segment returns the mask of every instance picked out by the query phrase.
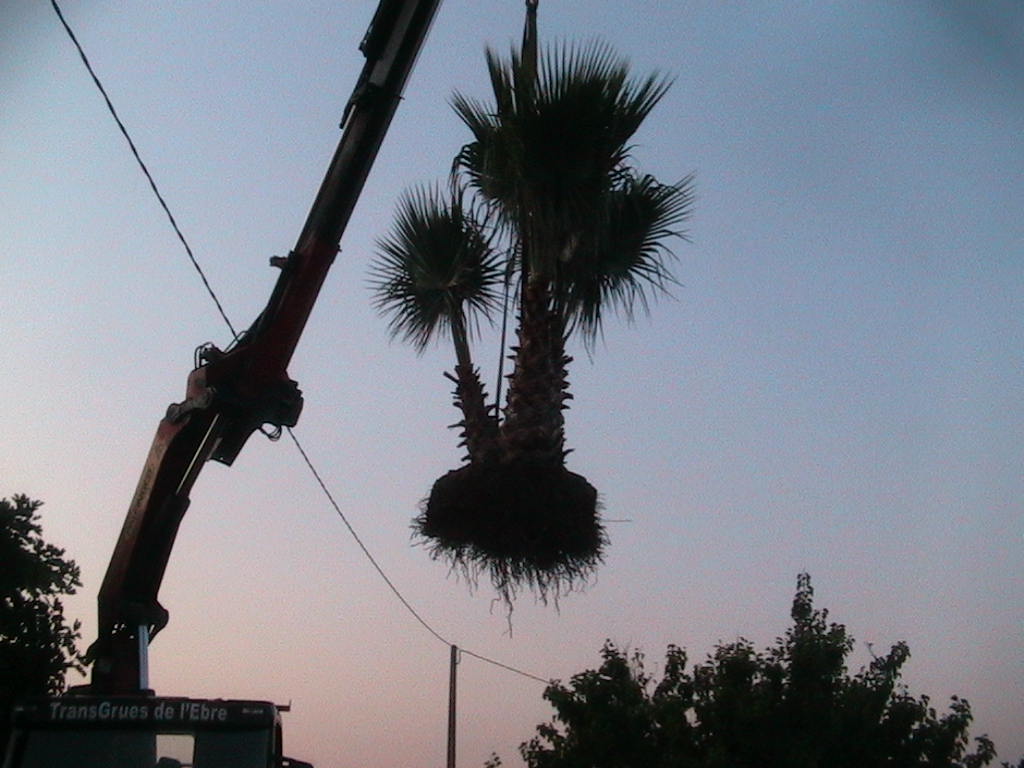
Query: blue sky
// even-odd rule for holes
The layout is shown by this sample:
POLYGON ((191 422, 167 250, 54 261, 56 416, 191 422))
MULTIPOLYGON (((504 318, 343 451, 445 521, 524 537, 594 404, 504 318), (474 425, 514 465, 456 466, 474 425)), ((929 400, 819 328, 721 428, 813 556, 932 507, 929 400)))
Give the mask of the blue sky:
MULTIPOLYGON (((645 650, 653 661, 674 641, 699 660, 718 642, 743 636, 764 647, 785 629, 797 573, 810 571, 819 601, 862 642, 910 644, 907 684, 941 702, 963 694, 1007 761, 1024 754, 1024 583, 1022 314, 1024 290, 1024 13, 1016 3, 541 2, 541 40, 604 38, 644 73, 657 68, 676 80, 637 138, 635 163, 668 181, 696 172, 698 197, 689 243, 676 243, 678 289, 633 326, 613 322, 592 355, 577 349, 567 430, 573 468, 599 488, 611 523, 608 560, 589 589, 553 609, 522 599, 508 624, 484 585, 473 593, 410 543, 408 522, 435 478, 458 463, 444 344, 420 356, 393 342, 370 305, 366 266, 404 187, 441 178, 466 135, 446 103, 453 89, 484 97, 483 45, 505 48, 521 33, 521 2, 445 0, 291 369, 307 397, 298 433, 356 529, 409 600, 446 638, 544 677, 564 678, 596 662, 604 638, 645 650)), ((93 635, 95 595, 157 421, 168 403, 181 399, 195 346, 229 337, 47 2, 11 0, 0 9, 0 262, 4 427, 0 495, 24 492, 42 500, 45 531, 83 566, 84 589, 68 606, 93 635)), ((210 465, 197 485, 161 595, 173 618, 152 649, 153 683, 161 693, 290 699, 289 752, 320 765, 435 765, 443 760, 448 650, 407 614, 365 560, 289 445, 256 439, 231 469, 210 465)), ((263 305, 275 277, 265 260, 292 247, 338 137, 337 122, 361 64, 357 48, 374 3, 66 3, 63 7, 234 322, 246 326, 263 305)), ((461 666, 460 764, 480 765, 493 749, 515 765, 515 748, 548 713, 539 684, 465 658, 461 666)), ((485 329, 475 354, 489 371, 499 355, 495 334, 485 329)), ((860 642, 853 663, 870 658, 860 642)))

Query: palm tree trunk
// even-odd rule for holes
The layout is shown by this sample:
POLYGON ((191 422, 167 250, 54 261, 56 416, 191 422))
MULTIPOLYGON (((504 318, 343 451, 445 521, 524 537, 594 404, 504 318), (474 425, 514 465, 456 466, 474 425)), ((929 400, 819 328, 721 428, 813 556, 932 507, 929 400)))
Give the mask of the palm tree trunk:
POLYGON ((454 426, 462 428, 462 444, 467 448, 467 457, 470 462, 489 461, 497 456, 498 434, 497 419, 493 409, 487 406, 485 390, 477 369, 472 364, 464 318, 460 316, 453 318, 451 327, 457 362, 454 376, 446 374, 456 385, 453 395, 455 404, 463 414, 463 419, 454 426))
POLYGON ((518 346, 513 349, 515 364, 510 380, 504 418, 501 428, 502 445, 507 461, 526 459, 562 464, 564 456, 564 411, 568 399, 567 366, 571 359, 564 354, 564 336, 560 319, 551 307, 550 284, 545 278, 529 279, 524 288, 517 334, 518 346))

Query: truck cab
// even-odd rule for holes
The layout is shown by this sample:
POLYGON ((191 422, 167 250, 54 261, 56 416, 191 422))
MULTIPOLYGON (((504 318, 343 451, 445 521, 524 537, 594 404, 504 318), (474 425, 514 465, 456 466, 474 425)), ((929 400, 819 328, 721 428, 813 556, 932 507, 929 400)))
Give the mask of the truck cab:
POLYGON ((310 768, 309 764, 282 757, 281 717, 275 704, 263 701, 121 696, 100 697, 71 695, 58 698, 32 700, 18 705, 13 712, 13 730, 2 768, 197 768, 310 768))

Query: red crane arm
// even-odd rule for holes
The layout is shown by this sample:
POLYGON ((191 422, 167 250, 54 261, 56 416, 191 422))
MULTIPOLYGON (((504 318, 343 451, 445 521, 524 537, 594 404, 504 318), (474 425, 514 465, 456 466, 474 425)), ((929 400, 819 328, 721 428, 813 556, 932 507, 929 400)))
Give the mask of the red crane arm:
POLYGON ((287 257, 271 259, 282 270, 266 306, 250 327, 225 352, 211 346, 201 349, 195 369, 188 375, 185 401, 171 405, 159 425, 98 596, 99 636, 89 651, 93 661, 92 688, 94 693, 129 694, 148 688, 145 658, 148 639, 167 623, 167 614, 156 598, 193 485, 206 460, 212 459, 231 465, 253 431, 267 425, 277 429, 296 425, 302 406, 301 392, 286 370, 335 256, 343 233, 395 111, 403 89, 440 0, 381 0, 361 47, 367 59, 342 120, 343 134, 295 247, 287 257))

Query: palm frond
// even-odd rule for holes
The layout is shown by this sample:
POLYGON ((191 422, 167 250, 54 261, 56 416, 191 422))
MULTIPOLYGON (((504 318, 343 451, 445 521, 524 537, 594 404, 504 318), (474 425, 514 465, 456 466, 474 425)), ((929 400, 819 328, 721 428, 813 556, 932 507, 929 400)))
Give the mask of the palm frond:
POLYGON ((570 329, 578 328, 589 343, 599 334, 604 315, 609 308, 632 320, 637 310, 646 312, 653 296, 666 290, 675 280, 667 264, 674 257, 666 241, 674 237, 686 239, 686 232, 680 227, 691 215, 694 197, 692 174, 675 184, 662 184, 650 175, 623 175, 606 199, 603 214, 573 253, 561 266, 559 276, 560 298, 570 329))
POLYGON ((669 87, 669 80, 656 74, 640 79, 631 78, 628 63, 605 44, 596 42, 579 46, 564 44, 545 49, 534 86, 526 99, 520 59, 515 50, 505 59, 488 50, 487 59, 494 101, 490 106, 457 94, 451 103, 474 137, 456 157, 456 166, 472 187, 498 207, 504 220, 526 230, 519 233, 532 241, 528 270, 550 273, 567 237, 574 237, 597 216, 618 172, 627 162, 635 132, 669 87))
POLYGON ((500 306, 503 266, 501 256, 492 248, 491 239, 472 210, 466 207, 458 190, 448 194, 435 187, 417 187, 405 193, 398 203, 395 222, 390 234, 377 241, 377 255, 371 267, 370 282, 375 295, 374 306, 388 317, 391 336, 405 338, 421 353, 435 336, 451 331, 453 321, 472 328, 464 319, 474 315, 487 317, 500 306))

